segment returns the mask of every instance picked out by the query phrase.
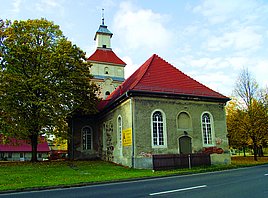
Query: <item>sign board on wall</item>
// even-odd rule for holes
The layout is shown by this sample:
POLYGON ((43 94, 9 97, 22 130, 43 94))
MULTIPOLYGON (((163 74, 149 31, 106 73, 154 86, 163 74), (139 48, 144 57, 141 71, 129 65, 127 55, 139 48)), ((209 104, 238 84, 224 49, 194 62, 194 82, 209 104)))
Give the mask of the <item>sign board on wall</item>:
POLYGON ((123 135, 123 146, 131 146, 132 144, 132 129, 130 128, 126 129, 125 129, 122 131, 123 135))

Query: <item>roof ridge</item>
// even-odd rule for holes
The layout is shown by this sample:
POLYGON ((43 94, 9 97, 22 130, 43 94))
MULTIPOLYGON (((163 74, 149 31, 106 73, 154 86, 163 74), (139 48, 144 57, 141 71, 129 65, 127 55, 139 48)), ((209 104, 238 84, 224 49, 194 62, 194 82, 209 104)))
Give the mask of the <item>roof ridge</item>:
MULTIPOLYGON (((155 57, 156 56, 158 55, 154 54, 151 56, 151 59, 144 72, 140 78, 138 79, 134 85, 129 88, 132 89, 133 89, 141 80, 144 76, 148 69, 155 57)), ((144 63, 145 64, 147 61, 144 63)))

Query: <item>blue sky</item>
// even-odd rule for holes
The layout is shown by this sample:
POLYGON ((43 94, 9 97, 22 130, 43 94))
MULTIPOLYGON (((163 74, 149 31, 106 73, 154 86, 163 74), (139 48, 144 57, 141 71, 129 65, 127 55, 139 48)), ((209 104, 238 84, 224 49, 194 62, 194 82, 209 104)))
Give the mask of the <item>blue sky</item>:
POLYGON ((193 0, 185 1, 171 0, 167 1, 153 0, 131 0, 127 1, 117 0, 34 0, 0 0, 0 18, 4 19, 19 20, 34 19, 43 17, 59 25, 65 36, 75 44, 76 44, 90 56, 94 51, 96 47, 94 40, 94 36, 101 22, 101 11, 104 7, 105 23, 113 34, 112 41, 112 47, 119 57, 127 63, 125 70, 126 78, 130 75, 154 53, 158 55, 185 73, 209 87, 227 96, 231 96, 237 78, 242 68, 247 67, 262 88, 268 86, 268 0, 193 0))

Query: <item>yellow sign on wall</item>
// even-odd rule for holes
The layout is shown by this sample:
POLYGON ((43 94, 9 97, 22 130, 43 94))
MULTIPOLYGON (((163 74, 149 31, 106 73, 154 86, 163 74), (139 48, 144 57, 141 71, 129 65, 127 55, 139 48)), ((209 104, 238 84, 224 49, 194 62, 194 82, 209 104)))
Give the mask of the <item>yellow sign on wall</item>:
POLYGON ((123 146, 131 146, 132 144, 132 129, 130 128, 126 129, 125 129, 122 131, 123 135, 123 146))

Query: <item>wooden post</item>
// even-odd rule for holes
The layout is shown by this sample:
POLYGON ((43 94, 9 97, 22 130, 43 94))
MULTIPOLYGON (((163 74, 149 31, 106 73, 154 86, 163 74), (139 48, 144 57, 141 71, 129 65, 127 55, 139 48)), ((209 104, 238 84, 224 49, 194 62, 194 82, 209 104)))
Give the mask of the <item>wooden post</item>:
POLYGON ((191 169, 191 155, 189 153, 188 158, 189 169, 191 169))

